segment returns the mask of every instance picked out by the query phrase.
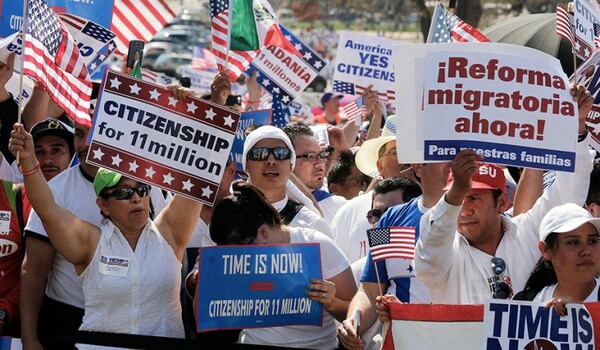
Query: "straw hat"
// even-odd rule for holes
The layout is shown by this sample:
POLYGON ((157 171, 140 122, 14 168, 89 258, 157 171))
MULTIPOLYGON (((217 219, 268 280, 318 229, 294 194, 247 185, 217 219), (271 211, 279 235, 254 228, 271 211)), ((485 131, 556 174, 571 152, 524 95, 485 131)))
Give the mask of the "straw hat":
POLYGON ((364 142, 356 154, 355 162, 358 169, 364 174, 374 178, 378 177, 380 175, 377 167, 378 155, 380 148, 390 141, 396 140, 396 132, 397 120, 396 115, 391 115, 386 118, 385 124, 380 137, 374 139, 370 139, 364 142))

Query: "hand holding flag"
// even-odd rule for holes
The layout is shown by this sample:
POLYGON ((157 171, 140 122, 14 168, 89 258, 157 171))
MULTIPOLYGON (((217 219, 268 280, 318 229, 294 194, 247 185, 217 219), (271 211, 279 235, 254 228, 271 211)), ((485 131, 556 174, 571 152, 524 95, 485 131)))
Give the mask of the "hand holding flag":
POLYGON ((432 21, 427 39, 427 43, 439 43, 462 42, 491 42, 488 38, 477 30, 465 22, 457 16, 444 8, 441 2, 437 2, 432 17, 432 21))

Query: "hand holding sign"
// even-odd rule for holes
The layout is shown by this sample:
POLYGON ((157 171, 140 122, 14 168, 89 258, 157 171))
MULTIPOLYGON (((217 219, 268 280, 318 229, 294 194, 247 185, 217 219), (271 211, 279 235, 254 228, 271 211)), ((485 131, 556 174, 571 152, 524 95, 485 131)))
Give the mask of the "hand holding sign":
POLYGON ((12 76, 14 67, 14 62, 16 55, 13 51, 8 57, 6 64, 0 62, 0 101, 6 101, 10 96, 7 91, 5 87, 6 83, 9 81, 12 76))
POLYGON ((573 97, 573 101, 577 102, 579 114, 578 113, 579 125, 579 133, 583 133, 585 130, 585 121, 586 117, 589 113, 593 107, 594 99, 591 94, 584 85, 580 84, 571 83, 570 89, 570 93, 573 97))
POLYGON ((231 93, 231 82, 227 76, 229 69, 225 69, 217 73, 211 85, 211 101, 221 105, 225 105, 226 99, 231 93))
POLYGON ((391 317, 389 305, 391 303, 403 303, 393 294, 388 294, 384 295, 376 296, 376 303, 375 305, 377 314, 381 322, 383 323, 391 321, 391 317))
POLYGON ((306 295, 310 297, 311 299, 316 301, 322 303, 325 310, 330 310, 332 306, 335 299, 336 291, 336 287, 334 283, 326 280, 314 279, 309 280, 312 282, 307 287, 306 295))
POLYGON ((479 166, 477 161, 481 161, 483 157, 479 155, 473 150, 467 149, 458 153, 451 163, 452 173, 454 179, 450 188, 445 197, 446 201, 450 204, 455 205, 461 205, 464 198, 471 188, 472 182, 472 177, 478 172, 479 166))

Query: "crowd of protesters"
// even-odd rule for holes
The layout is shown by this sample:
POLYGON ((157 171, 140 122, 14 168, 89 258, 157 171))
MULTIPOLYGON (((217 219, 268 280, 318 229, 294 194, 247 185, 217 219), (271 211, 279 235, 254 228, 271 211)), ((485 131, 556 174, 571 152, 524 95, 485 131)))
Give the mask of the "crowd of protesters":
MULTIPOLYGON (((543 186, 541 171, 502 168, 488 162, 472 150, 461 151, 451 162, 408 164, 398 157, 396 137, 397 117, 384 115, 374 90, 365 89, 366 112, 364 124, 349 122, 339 107, 340 95, 328 92, 320 99, 324 114, 311 122, 326 124, 329 144, 319 144, 307 122, 297 121, 282 128, 255 125, 246 137, 241 158, 246 180, 236 180, 235 162, 227 162, 214 208, 171 193, 86 162, 89 127, 72 123, 52 101, 42 85, 37 84, 18 124, 16 103, 4 87, 13 72, 14 55, 0 65, 0 141, 2 182, 0 200, 0 333, 22 338, 23 349, 94 349, 98 346, 57 341, 52 335, 81 330, 243 343, 302 348, 335 349, 375 349, 381 346, 382 323, 390 321, 389 303, 479 304, 490 298, 544 301, 562 315, 568 302, 598 301, 600 262, 598 195, 600 191, 598 167, 594 167, 594 151, 588 147, 585 120, 594 100, 582 85, 572 85, 571 94, 580 111, 575 173, 557 173, 550 185, 543 186), (322 278, 309 281, 307 297, 323 305, 325 315, 321 327, 288 326, 196 334, 193 297, 201 272, 195 263, 198 247, 218 245, 299 243, 316 242, 320 245, 322 278), (414 227, 416 235, 415 261, 395 258, 375 262, 370 254, 366 229, 390 226, 414 227), (127 258, 127 265, 110 264, 114 256, 127 258)), ((226 106, 232 87, 226 72, 218 72, 206 98, 226 106)), ((248 105, 234 104, 231 108, 256 109, 262 93, 254 77, 248 77, 248 105)), ((182 100, 196 93, 187 87, 168 86, 175 99, 182 100)))

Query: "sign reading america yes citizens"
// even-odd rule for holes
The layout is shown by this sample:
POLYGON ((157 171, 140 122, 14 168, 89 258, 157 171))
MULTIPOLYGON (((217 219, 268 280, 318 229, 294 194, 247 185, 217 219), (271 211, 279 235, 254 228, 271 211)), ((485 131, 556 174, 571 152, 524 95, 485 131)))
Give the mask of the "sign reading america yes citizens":
POLYGON ((310 278, 322 279, 320 252, 319 244, 310 243, 306 244, 222 246, 200 248, 199 258, 198 305, 198 331, 207 331, 221 329, 230 329, 283 326, 292 325, 313 325, 318 326, 322 325, 323 311, 322 304, 307 297, 305 293, 310 278))
POLYGON ((268 46, 262 49, 258 55, 253 59, 250 65, 244 73, 250 77, 254 71, 258 71, 257 77, 257 82, 277 99, 286 105, 290 104, 295 98, 299 96, 306 88, 317 76, 321 70, 325 67, 326 63, 315 51, 306 45, 297 37, 286 28, 280 24, 280 29, 286 38, 296 49, 300 55, 287 51, 280 47, 272 46, 268 46))
POLYGON ((403 76, 403 84, 396 84, 398 119, 398 124, 404 126, 397 129, 398 157, 407 163, 418 163, 430 161, 450 161, 462 148, 474 149, 492 163, 570 172, 574 172, 578 122, 578 109, 569 92, 569 82, 562 70, 558 60, 540 51, 515 45, 492 43, 453 43, 432 45, 420 44, 395 45, 394 64, 397 76, 403 76))
POLYGON ((369 85, 373 85, 373 90, 378 91, 378 99, 384 101, 390 101, 395 99, 395 92, 393 87, 397 80, 398 75, 394 71, 393 64, 393 47, 398 41, 370 35, 357 34, 352 32, 342 31, 339 39, 333 78, 333 91, 347 94, 360 95, 369 85))
POLYGON ((149 183, 210 205, 214 202, 219 185, 232 144, 239 117, 239 113, 208 101, 189 97, 183 101, 177 101, 168 90, 161 86, 107 70, 102 86, 101 94, 96 107, 92 137, 87 162, 116 171, 143 182, 149 183))

